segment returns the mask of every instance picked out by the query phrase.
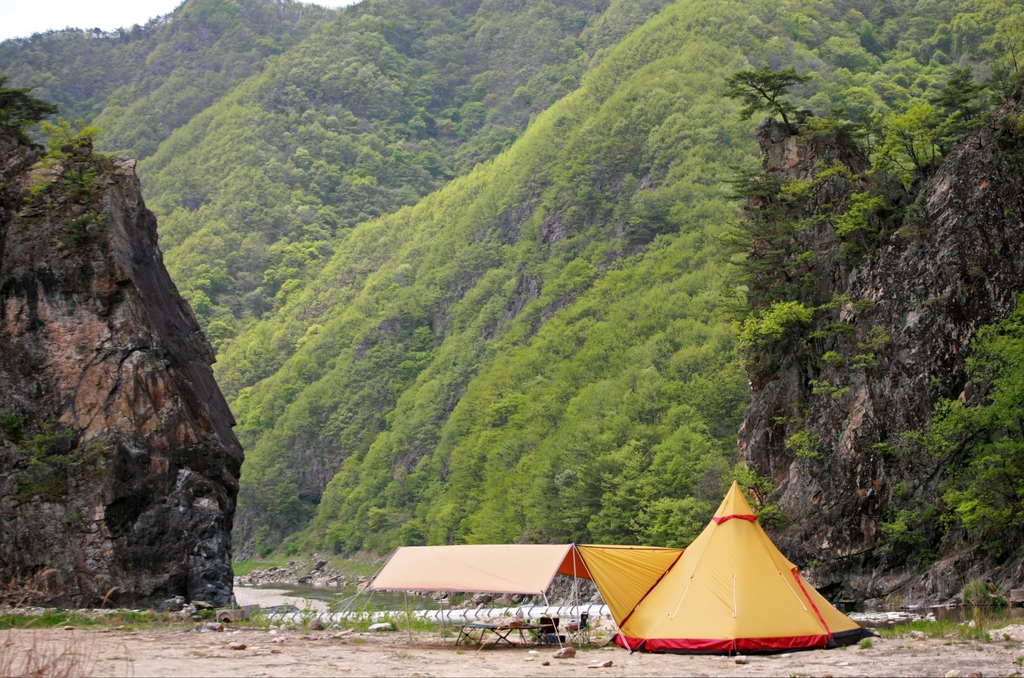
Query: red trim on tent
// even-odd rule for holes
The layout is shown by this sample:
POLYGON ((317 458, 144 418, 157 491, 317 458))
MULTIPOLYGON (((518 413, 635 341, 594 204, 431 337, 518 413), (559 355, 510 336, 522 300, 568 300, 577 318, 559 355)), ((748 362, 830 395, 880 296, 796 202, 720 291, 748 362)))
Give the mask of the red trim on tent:
POLYGON ((816 605, 815 604, 808 594, 798 574, 798 570, 795 568, 791 571, 794 577, 801 589, 801 590, 813 609, 825 630, 828 637, 833 636, 828 626, 816 605))
POLYGON ((616 644, 631 649, 636 649, 643 643, 643 650, 651 652, 670 652, 674 651, 691 652, 712 652, 731 653, 738 652, 799 650, 828 646, 828 635, 821 635, 767 638, 713 639, 675 639, 655 638, 651 639, 633 638, 623 638, 621 633, 615 637, 616 644))
POLYGON ((756 516, 747 514, 733 514, 729 515, 720 517, 713 517, 712 519, 716 524, 720 524, 726 521, 734 518, 739 519, 746 520, 751 522, 755 522, 757 520, 756 516))

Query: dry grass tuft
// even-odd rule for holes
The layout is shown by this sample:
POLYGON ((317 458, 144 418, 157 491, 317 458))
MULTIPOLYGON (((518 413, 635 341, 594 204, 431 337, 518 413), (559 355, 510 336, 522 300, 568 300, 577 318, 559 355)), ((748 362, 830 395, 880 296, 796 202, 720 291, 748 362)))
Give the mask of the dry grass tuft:
MULTIPOLYGON (((95 666, 95 648, 74 633, 70 633, 62 640, 41 641, 36 632, 32 632, 30 643, 16 642, 13 631, 8 631, 0 646, 0 676, 63 678, 74 676, 91 676, 95 666)), ((25 632, 21 632, 23 641, 25 632)))

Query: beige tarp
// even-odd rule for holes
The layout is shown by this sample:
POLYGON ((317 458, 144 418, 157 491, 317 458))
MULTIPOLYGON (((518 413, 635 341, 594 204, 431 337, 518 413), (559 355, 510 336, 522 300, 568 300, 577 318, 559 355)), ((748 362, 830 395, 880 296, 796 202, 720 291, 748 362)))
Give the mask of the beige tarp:
POLYGON ((546 591, 557 573, 591 579, 585 565, 572 544, 555 545, 474 545, 399 547, 370 585, 369 590, 454 591, 540 595, 546 591))

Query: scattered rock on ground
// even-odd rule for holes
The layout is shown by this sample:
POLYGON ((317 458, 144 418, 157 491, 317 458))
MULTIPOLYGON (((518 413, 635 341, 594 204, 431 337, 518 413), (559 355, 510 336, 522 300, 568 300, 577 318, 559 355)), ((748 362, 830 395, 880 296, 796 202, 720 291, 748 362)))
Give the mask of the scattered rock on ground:
POLYGON ((185 600, 183 596, 178 595, 167 599, 161 602, 157 605, 157 609, 161 611, 174 612, 182 610, 185 606, 185 600))
POLYGON ((569 646, 558 649, 553 653, 553 657, 559 659, 574 658, 576 655, 576 648, 569 646))
POLYGON ((245 650, 248 646, 244 643, 239 642, 235 642, 228 645, 228 649, 235 650, 245 650))
POLYGON ((378 632, 393 631, 397 629, 392 623, 388 622, 379 622, 381 623, 376 623, 369 626, 367 630, 374 632, 378 632))
POLYGON ((314 631, 320 631, 326 629, 322 622, 318 618, 314 618, 308 623, 307 628, 314 631))
POLYGON ((745 656, 738 656, 734 659, 736 664, 744 665, 749 664, 749 658, 745 656))
POLYGON ((544 661, 543 661, 541 665, 544 666, 550 666, 550 661, 546 660, 544 661))
POLYGON ((602 662, 597 663, 589 665, 588 664, 588 668, 605 668, 613 666, 613 660, 609 659, 602 662))
POLYGON ((212 631, 223 632, 224 628, 223 624, 219 623, 206 623, 206 628, 212 631))

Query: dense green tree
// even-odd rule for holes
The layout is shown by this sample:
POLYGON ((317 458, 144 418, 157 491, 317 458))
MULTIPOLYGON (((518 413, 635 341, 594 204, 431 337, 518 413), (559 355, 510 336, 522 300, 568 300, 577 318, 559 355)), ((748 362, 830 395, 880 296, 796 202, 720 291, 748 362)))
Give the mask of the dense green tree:
POLYGON ((931 452, 942 456, 950 466, 943 499, 954 520, 968 530, 972 536, 998 554, 1015 547, 1024 535, 1024 420, 1021 407, 1024 396, 1024 306, 1019 299, 1017 307, 1011 316, 998 325, 981 328, 974 339, 967 367, 972 379, 982 388, 990 389, 983 403, 969 406, 957 399, 937 403, 934 420, 924 436, 919 438, 931 452))

